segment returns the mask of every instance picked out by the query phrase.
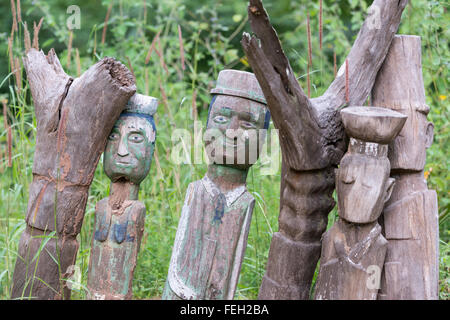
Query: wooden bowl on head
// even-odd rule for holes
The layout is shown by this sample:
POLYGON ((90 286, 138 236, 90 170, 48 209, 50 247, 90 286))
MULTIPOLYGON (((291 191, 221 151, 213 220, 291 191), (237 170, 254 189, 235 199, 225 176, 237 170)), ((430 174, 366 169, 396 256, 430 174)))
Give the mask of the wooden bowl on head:
POLYGON ((374 107, 353 106, 343 109, 340 113, 346 132, 350 137, 369 142, 372 142, 382 144, 388 144, 395 138, 402 128, 407 118, 407 116, 395 111, 386 108, 374 107))

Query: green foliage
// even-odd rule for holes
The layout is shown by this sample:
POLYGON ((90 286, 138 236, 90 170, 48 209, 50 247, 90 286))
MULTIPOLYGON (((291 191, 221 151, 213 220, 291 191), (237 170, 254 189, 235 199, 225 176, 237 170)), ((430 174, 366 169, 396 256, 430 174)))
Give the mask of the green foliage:
MULTIPOLYGON (((209 91, 220 70, 230 68, 251 71, 240 44, 242 31, 251 32, 247 22, 246 1, 235 0, 219 1, 196 0, 136 1, 126 0, 76 1, 81 10, 81 30, 74 30, 70 66, 68 60, 69 31, 66 27, 67 8, 72 2, 63 0, 22 0, 22 19, 28 22, 28 29, 32 31, 32 22, 44 17, 44 22, 39 36, 42 49, 46 52, 51 48, 55 49, 67 73, 73 76, 77 75, 75 48, 79 52, 81 73, 104 56, 113 56, 134 70, 138 92, 158 97, 160 104, 155 118, 158 131, 155 156, 149 176, 141 185, 140 198, 147 207, 146 227, 133 284, 134 295, 137 300, 160 297, 165 282, 174 238, 187 184, 204 176, 206 165, 177 165, 170 161, 171 150, 180 141, 171 141, 171 134, 174 129, 183 128, 193 132, 195 115, 205 124, 210 100, 209 91), (154 44, 162 58, 153 50, 149 63, 145 62, 152 40, 160 30, 160 41, 154 44), (186 69, 182 70, 178 25, 182 30, 186 69), (106 13, 110 3, 112 8, 107 27, 105 43, 101 43, 106 13)), ((20 233, 26 228, 23 219, 26 210, 29 185, 32 180, 32 166, 35 143, 36 122, 29 90, 24 80, 22 92, 17 90, 8 60, 7 40, 10 35, 12 18, 9 9, 0 11, 0 98, 8 99, 8 120, 12 127, 12 168, 7 168, 6 149, 7 130, 0 129, 0 298, 8 299, 20 233)), ((429 118, 435 125, 434 145, 429 149, 426 170, 430 188, 438 191, 441 235, 441 298, 448 299, 449 210, 450 202, 449 191, 448 118, 450 107, 447 89, 449 78, 449 24, 448 4, 444 1, 416 0, 405 11, 399 33, 421 35, 423 50, 423 73, 428 104, 432 107, 429 118)), ((313 66, 311 70, 312 96, 318 96, 324 92, 333 78, 333 54, 336 53, 338 68, 344 62, 364 18, 371 0, 324 1, 323 50, 319 48, 318 25, 319 1, 264 0, 265 5, 301 85, 306 88, 307 45, 306 28, 306 12, 311 15, 313 66)), ((272 234, 278 227, 280 169, 276 176, 260 176, 261 161, 249 173, 248 186, 256 201, 247 248, 237 292, 238 299, 255 299, 264 273, 272 234)), ((80 247, 76 263, 81 272, 81 286, 73 289, 73 299, 83 299, 86 295, 85 288, 87 277, 95 204, 109 194, 109 180, 104 176, 101 160, 91 186, 83 227, 79 237, 80 247)), ((14 36, 13 54, 16 58, 23 55, 24 26, 19 22, 19 29, 14 36)), ((3 9, 9 8, 9 1, 1 0, 3 9)), ((334 210, 330 215, 330 226, 336 214, 334 210)))
POLYGON ((439 295, 440 299, 445 300, 450 300, 450 243, 442 241, 440 243, 440 271, 439 276, 440 290, 439 295))

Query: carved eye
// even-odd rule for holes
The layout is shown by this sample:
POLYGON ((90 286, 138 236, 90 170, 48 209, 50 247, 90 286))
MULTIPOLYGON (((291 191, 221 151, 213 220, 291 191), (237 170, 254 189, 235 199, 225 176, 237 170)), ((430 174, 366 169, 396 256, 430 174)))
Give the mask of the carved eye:
POLYGON ((119 134, 117 132, 113 132, 109 135, 108 139, 111 140, 117 140, 119 138, 119 134))
POLYGON ((220 115, 215 117, 214 118, 214 122, 218 123, 219 124, 224 124, 228 122, 228 118, 224 116, 220 115))
POLYGON ((144 139, 144 138, 141 134, 137 133, 133 133, 129 135, 128 140, 131 142, 135 143, 139 143, 143 141, 144 139))
POLYGON ((245 121, 243 121, 242 123, 241 121, 241 126, 245 129, 247 130, 252 129, 256 129, 256 127, 253 123, 245 121))

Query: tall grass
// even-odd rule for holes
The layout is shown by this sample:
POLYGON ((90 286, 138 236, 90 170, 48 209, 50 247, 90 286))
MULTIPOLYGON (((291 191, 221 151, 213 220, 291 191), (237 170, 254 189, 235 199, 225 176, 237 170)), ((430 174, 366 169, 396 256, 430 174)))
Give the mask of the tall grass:
MULTIPOLYGON (((206 171, 206 164, 174 164, 171 160, 171 153, 180 140, 172 141, 171 136, 174 129, 187 129, 193 133, 196 119, 205 125, 210 97, 209 93, 220 70, 230 68, 251 71, 240 47, 240 35, 243 30, 250 31, 246 19, 246 3, 241 1, 218 2, 200 1, 196 4, 184 0, 160 1, 103 1, 103 6, 98 5, 98 20, 82 19, 82 29, 69 31, 65 26, 65 12, 52 7, 47 0, 15 2, 17 31, 11 23, 2 39, 10 38, 11 45, 6 63, 10 62, 8 73, 0 76, 0 99, 7 99, 8 118, 12 141, 11 156, 12 166, 8 168, 8 129, 2 128, 0 133, 0 298, 8 299, 19 238, 25 227, 24 216, 26 212, 29 185, 32 179, 32 167, 35 142, 36 120, 28 87, 20 60, 24 53, 24 46, 37 46, 37 34, 31 45, 29 33, 24 24, 45 17, 34 28, 41 28, 40 45, 46 53, 52 46, 60 48, 57 53, 68 74, 76 76, 103 57, 112 56, 132 68, 136 79, 138 92, 158 97, 160 102, 155 119, 158 132, 154 158, 149 176, 142 183, 139 197, 147 207, 146 225, 133 284, 134 299, 151 299, 160 297, 166 278, 173 243, 187 185, 191 182, 202 178, 206 171), (75 51, 75 63, 70 63, 75 51)), ((279 2, 266 0, 266 4, 294 69, 301 75, 307 68, 308 80, 302 75, 299 80, 304 88, 311 82, 310 95, 316 96, 323 92, 334 77, 338 61, 343 62, 362 19, 366 1, 350 9, 355 11, 350 24, 334 14, 340 10, 339 4, 299 1, 293 3, 289 9, 280 13, 279 2), (311 55, 321 56, 320 70, 313 70, 311 55), (313 37, 319 37, 320 46, 308 46, 308 32, 313 37), (319 31, 315 32, 309 27, 320 18, 319 31), (310 13, 311 24, 307 28, 305 7, 310 13), (308 76, 319 71, 321 77, 308 76)), ((441 298, 448 298, 449 283, 448 240, 449 236, 447 215, 450 203, 448 192, 448 171, 449 165, 446 141, 449 135, 448 122, 449 105, 446 91, 448 72, 448 49, 444 42, 448 32, 441 29, 449 17, 443 10, 443 2, 432 8, 425 0, 414 2, 414 9, 406 13, 400 32, 422 35, 423 41, 423 64, 428 103, 431 107, 430 117, 436 127, 435 143, 429 151, 427 167, 429 186, 438 191, 441 222, 441 298), (427 25, 414 23, 420 15, 425 13, 439 22, 427 25)), ((272 235, 278 228, 280 169, 276 175, 263 176, 260 169, 263 165, 260 160, 249 172, 248 187, 256 201, 247 247, 237 292, 237 299, 255 299, 264 273, 272 235)), ((78 238, 80 245, 76 263, 81 273, 80 284, 75 276, 71 278, 73 299, 84 299, 96 203, 109 194, 110 181, 105 177, 101 160, 91 186, 82 230, 78 238)), ((330 214, 329 227, 334 222, 336 210, 330 214)), ((87 14, 81 5, 82 14, 87 14)))

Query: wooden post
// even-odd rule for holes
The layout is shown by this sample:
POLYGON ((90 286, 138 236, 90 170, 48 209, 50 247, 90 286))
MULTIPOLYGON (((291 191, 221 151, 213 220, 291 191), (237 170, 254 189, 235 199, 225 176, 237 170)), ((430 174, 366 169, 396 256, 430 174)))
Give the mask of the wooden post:
POLYGON ((244 34, 242 44, 251 66, 266 98, 275 126, 279 131, 282 154, 282 176, 280 198, 279 232, 274 234, 269 252, 266 273, 262 281, 259 295, 259 299, 308 299, 310 295, 310 287, 321 249, 320 239, 327 226, 327 216, 334 206, 332 195, 334 187, 334 169, 338 164, 346 149, 346 141, 338 110, 346 103, 346 87, 348 91, 348 105, 363 105, 372 88, 377 73, 383 62, 401 19, 401 14, 408 0, 376 0, 372 3, 376 17, 369 15, 364 23, 346 60, 348 64, 348 77, 345 76, 344 66, 323 96, 309 100, 300 86, 279 41, 278 37, 270 22, 261 0, 250 0, 248 11, 249 19, 254 36, 244 34), (377 23, 373 23, 375 17, 377 23))
POLYGON ((126 299, 132 299, 132 281, 145 224, 146 209, 144 204, 138 200, 139 186, 149 172, 155 144, 156 133, 153 115, 156 111, 158 102, 156 98, 135 94, 128 103, 126 108, 116 123, 109 136, 104 155, 104 171, 111 180, 110 196, 100 201, 96 207, 94 232, 92 238, 92 247, 88 275, 88 298, 97 300, 126 299))
POLYGON ((26 218, 27 226, 21 237, 13 278, 12 298, 65 299, 70 298, 70 291, 63 280, 69 277, 75 263, 78 246, 76 238, 81 229, 89 190, 99 158, 104 149, 108 135, 127 102, 136 90, 133 77, 127 68, 119 62, 111 58, 104 58, 86 71, 81 77, 74 79, 65 73, 53 49, 45 56, 43 52, 31 48, 24 59, 24 63, 34 103, 37 121, 36 146, 33 167, 33 180, 30 186, 28 207, 26 218))
POLYGON ((389 147, 389 158, 391 162, 391 175, 396 181, 392 197, 384 209, 383 218, 384 233, 389 242, 388 246, 379 299, 438 299, 439 263, 439 234, 437 196, 435 190, 428 190, 424 174, 426 151, 433 141, 433 124, 426 120, 430 108, 426 105, 421 60, 421 42, 419 36, 398 35, 394 39, 384 63, 379 73, 372 92, 373 105, 383 106, 407 115, 408 119, 400 134, 389 147))
POLYGON ((388 151, 388 145, 400 131, 406 120, 406 116, 400 113, 383 108, 369 107, 349 107, 341 111, 342 120, 347 134, 351 137, 348 151, 344 156, 336 173, 336 183, 339 218, 333 227, 324 234, 322 242, 322 249, 320 269, 316 285, 315 296, 318 300, 326 299, 339 300, 376 300, 386 251, 387 242, 381 233, 381 227, 377 222, 385 203, 390 198, 394 183, 394 179, 389 177, 390 171, 390 165, 387 157, 388 151))
POLYGON ((214 96, 210 107, 205 138, 205 145, 210 162, 207 173, 203 179, 189 184, 178 227, 166 284, 162 299, 233 299, 235 292, 246 247, 250 223, 255 201, 253 197, 246 189, 246 180, 248 171, 258 158, 269 122, 270 116, 265 105, 265 99, 255 77, 251 73, 233 70, 224 70, 219 73, 217 85, 211 92, 214 96))

